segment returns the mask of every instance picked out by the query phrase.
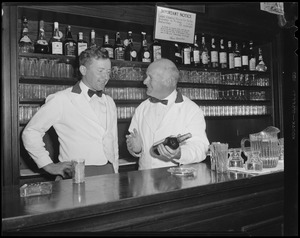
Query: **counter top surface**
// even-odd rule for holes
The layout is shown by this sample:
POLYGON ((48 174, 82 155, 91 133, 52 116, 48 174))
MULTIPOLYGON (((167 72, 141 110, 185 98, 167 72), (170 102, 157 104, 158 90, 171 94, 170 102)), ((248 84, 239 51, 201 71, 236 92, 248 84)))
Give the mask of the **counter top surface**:
POLYGON ((18 186, 10 187, 3 187, 2 192, 2 226, 6 222, 22 220, 23 224, 27 218, 36 217, 35 222, 39 222, 38 218, 40 215, 49 217, 55 213, 60 213, 62 220, 64 215, 68 214, 68 210, 73 212, 64 219, 69 219, 72 215, 80 216, 80 211, 91 211, 95 208, 109 211, 117 202, 119 207, 124 208, 129 200, 131 206, 136 203, 155 200, 155 196, 164 193, 164 196, 172 196, 178 191, 182 191, 185 189, 199 189, 199 187, 204 187, 208 185, 216 185, 232 181, 244 181, 245 183, 252 178, 257 177, 268 176, 270 175, 253 175, 236 171, 230 171, 223 173, 217 173, 209 169, 207 163, 196 163, 198 164, 183 165, 183 167, 193 167, 196 171, 195 176, 181 176, 173 175, 168 171, 169 167, 146 170, 133 171, 116 174, 110 174, 85 178, 85 182, 81 184, 73 184, 72 179, 64 180, 53 182, 53 187, 52 194, 21 198, 18 186))

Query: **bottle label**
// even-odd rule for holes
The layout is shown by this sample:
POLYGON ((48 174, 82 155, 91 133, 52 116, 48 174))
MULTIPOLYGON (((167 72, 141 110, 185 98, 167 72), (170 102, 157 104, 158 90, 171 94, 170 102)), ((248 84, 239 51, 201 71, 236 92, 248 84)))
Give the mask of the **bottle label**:
POLYGON ((137 56, 137 52, 134 50, 130 52, 130 55, 134 60, 137 56))
POLYGON ((248 65, 248 56, 247 55, 243 55, 242 58, 242 65, 248 65))
POLYGON ((80 55, 80 53, 86 49, 87 49, 87 43, 78 43, 78 55, 80 55))
POLYGON ((256 69, 255 70, 256 64, 256 59, 255 58, 251 58, 249 61, 249 70, 251 71, 255 71, 256 69))
POLYGON ((21 42, 31 43, 31 42, 30 38, 26 35, 24 36, 20 39, 20 43, 21 42))
POLYGON ((202 64, 206 64, 204 65, 208 64, 209 59, 208 61, 209 57, 208 59, 208 52, 204 51, 204 53, 203 51, 201 56, 202 64))
POLYGON ((193 57, 194 63, 200 63, 200 51, 198 50, 194 50, 193 53, 193 57))
POLYGON ((110 58, 114 58, 114 52, 112 48, 106 47, 105 49, 108 51, 109 57, 110 58))
POLYGON ((63 51, 62 42, 52 42, 52 54, 63 54, 63 51))
POLYGON ((241 57, 234 57, 234 67, 241 67, 241 57))
POLYGON ((115 50, 115 59, 118 60, 124 60, 124 51, 122 47, 117 47, 115 50))
POLYGON ((48 42, 45 40, 38 40, 37 43, 41 45, 48 45, 48 42))
POLYGON ((126 38, 123 42, 123 43, 126 48, 129 44, 129 40, 127 39, 126 38))
POLYGON ((234 54, 233 53, 229 53, 229 69, 233 69, 234 67, 234 54))
POLYGON ((75 56, 76 54, 75 55, 76 48, 74 44, 72 43, 74 42, 70 42, 66 44, 65 47, 65 55, 68 56, 75 56))
POLYGON ((153 46, 153 61, 160 59, 161 59, 161 46, 153 46))
POLYGON ((223 63, 227 63, 227 53, 225 52, 220 52, 219 57, 220 55, 220 63, 222 64, 223 63))
POLYGON ((216 51, 211 51, 211 62, 213 63, 214 62, 218 62, 218 52, 216 51))
POLYGON ((183 63, 186 64, 191 64, 190 49, 184 49, 183 54, 183 63))

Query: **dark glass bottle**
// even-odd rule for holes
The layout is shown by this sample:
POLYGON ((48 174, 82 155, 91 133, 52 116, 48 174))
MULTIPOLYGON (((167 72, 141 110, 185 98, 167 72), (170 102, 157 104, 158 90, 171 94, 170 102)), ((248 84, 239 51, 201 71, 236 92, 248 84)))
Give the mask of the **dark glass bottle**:
POLYGON ((110 59, 114 59, 114 50, 113 46, 109 43, 109 38, 108 34, 105 34, 104 39, 104 41, 102 47, 106 49, 108 51, 109 57, 110 59))
POLYGON ((76 49, 77 45, 75 40, 73 39, 71 31, 71 27, 70 24, 67 28, 66 37, 65 36, 64 47, 64 55, 69 56, 76 56, 76 49))
POLYGON ((125 60, 132 61, 136 61, 137 59, 137 52, 134 48, 133 42, 132 31, 128 31, 127 35, 127 39, 124 40, 124 44, 125 48, 124 56, 125 60))
POLYGON ((114 55, 116 60, 122 60, 126 59, 124 57, 124 52, 125 50, 123 44, 121 42, 120 32, 116 32, 115 40, 114 51, 114 55))
POLYGON ((148 48, 146 37, 146 33, 145 32, 141 32, 141 48, 139 52, 139 57, 141 62, 151 62, 151 56, 150 52, 148 48))
POLYGON ((206 43, 205 36, 206 35, 202 34, 201 47, 200 51, 201 57, 201 67, 206 68, 210 67, 209 66, 209 51, 206 43))
POLYGON ((227 47, 225 47, 224 40, 222 37, 220 40, 219 60, 220 68, 223 69, 227 69, 228 65, 227 60, 227 47))
POLYGON ((218 68, 219 66, 219 51, 214 37, 212 37, 211 40, 210 54, 211 68, 218 68))
POLYGON ((54 29, 52 38, 50 40, 50 52, 51 54, 55 54, 62 55, 63 53, 63 44, 61 40, 61 36, 59 30, 59 26, 58 22, 54 22, 54 29))
POLYGON ((22 25, 22 35, 19 41, 19 52, 22 53, 30 53, 34 52, 34 46, 31 40, 28 35, 28 21, 26 17, 24 15, 22 25))
POLYGON ((265 72, 267 69, 267 67, 264 62, 261 48, 257 49, 259 50, 259 54, 258 63, 256 67, 257 72, 258 71, 265 72))
POLYGON ((248 70, 249 68, 249 52, 245 41, 244 43, 243 41, 242 46, 241 54, 242 62, 242 70, 248 70))
POLYGON ((228 53, 228 68, 232 70, 233 68, 234 70, 234 50, 232 46, 232 43, 229 39, 228 44, 228 51, 227 49, 228 53))
POLYGON ((182 64, 182 58, 181 51, 178 44, 176 43, 174 44, 175 60, 175 64, 180 65, 182 64))
POLYGON ((254 41, 250 40, 249 45, 249 70, 251 71, 255 71, 256 69, 255 70, 256 64, 256 58, 253 47, 253 42, 254 41))
POLYGON ((186 133, 188 134, 181 135, 177 137, 173 136, 170 136, 166 138, 162 141, 160 141, 154 144, 153 146, 153 150, 158 156, 159 154, 158 150, 157 148, 159 144, 163 144, 164 146, 168 146, 172 149, 174 150, 178 148, 180 144, 181 143, 186 140, 192 137, 192 134, 190 133, 186 133))
POLYGON ((196 67, 200 66, 200 48, 198 44, 197 36, 195 33, 194 39, 194 43, 192 51, 192 64, 196 67))
POLYGON ((236 70, 240 70, 242 65, 241 63, 242 63, 240 50, 237 42, 235 43, 234 56, 234 67, 236 70))
POLYGON ((35 53, 39 53, 48 54, 49 52, 49 47, 48 43, 45 38, 44 23, 44 21, 42 20, 40 20, 40 26, 38 38, 36 42, 34 47, 34 51, 35 53))
POLYGON ((95 32, 92 28, 90 35, 90 39, 89 48, 96 47, 97 47, 96 41, 95 38, 95 32))
POLYGON ((85 50, 86 48, 87 50, 88 44, 87 42, 83 40, 83 33, 81 32, 78 33, 77 49, 77 55, 79 56, 81 52, 85 50))
POLYGON ((159 59, 161 59, 162 55, 162 48, 161 44, 158 40, 154 39, 154 41, 152 45, 151 46, 151 56, 152 62, 155 61, 159 59))

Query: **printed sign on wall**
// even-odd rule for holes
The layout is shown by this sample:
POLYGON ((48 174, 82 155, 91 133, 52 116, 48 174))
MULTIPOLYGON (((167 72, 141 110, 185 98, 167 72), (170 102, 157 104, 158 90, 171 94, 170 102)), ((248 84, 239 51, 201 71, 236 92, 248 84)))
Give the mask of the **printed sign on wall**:
POLYGON ((195 13, 168 8, 164 7, 156 6, 156 15, 154 31, 154 38, 157 39, 169 41, 179 42, 193 44, 194 42, 196 15, 195 13))

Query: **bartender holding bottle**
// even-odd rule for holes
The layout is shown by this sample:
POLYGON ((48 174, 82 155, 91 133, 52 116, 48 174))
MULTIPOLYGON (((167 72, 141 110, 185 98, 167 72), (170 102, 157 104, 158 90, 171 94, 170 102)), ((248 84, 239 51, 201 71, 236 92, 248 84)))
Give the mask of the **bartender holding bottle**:
POLYGON ((127 150, 134 156, 139 158, 139 169, 149 169, 153 168, 173 166, 177 164, 186 164, 200 162, 205 159, 209 144, 206 133, 206 124, 203 113, 199 106, 176 90, 180 75, 179 71, 174 63, 167 59, 162 58, 150 64, 147 69, 146 74, 147 76, 143 83, 147 86, 147 93, 150 97, 141 103, 136 109, 129 128, 130 135, 126 135, 127 150), (187 134, 191 133, 192 137, 185 141, 176 149, 172 149, 166 145, 160 144, 156 147, 159 154, 153 152, 153 145, 167 137, 187 134))

